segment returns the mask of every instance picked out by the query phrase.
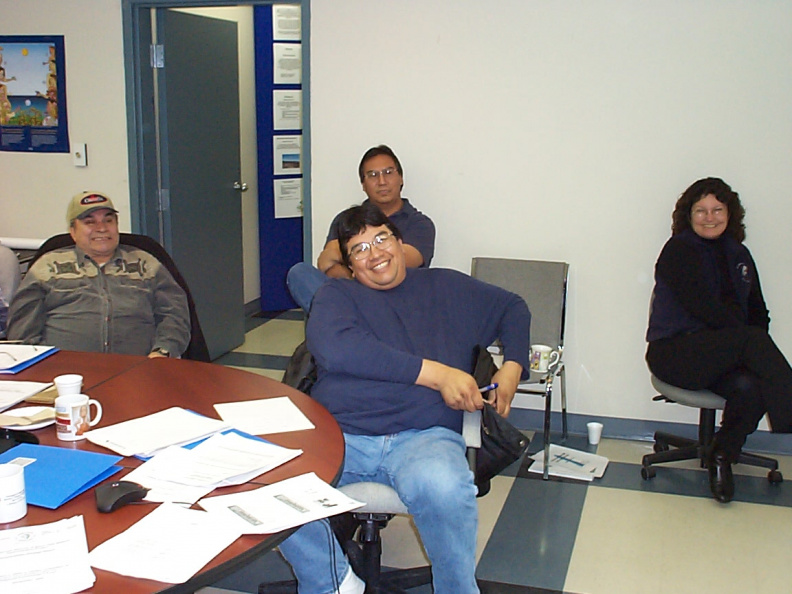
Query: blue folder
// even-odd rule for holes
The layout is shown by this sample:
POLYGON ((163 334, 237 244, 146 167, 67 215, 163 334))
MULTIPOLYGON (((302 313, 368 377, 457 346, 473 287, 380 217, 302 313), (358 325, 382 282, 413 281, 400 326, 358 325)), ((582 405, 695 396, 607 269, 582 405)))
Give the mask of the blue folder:
POLYGON ((27 503, 51 509, 55 509, 80 494, 119 471, 122 467, 114 465, 123 457, 98 453, 49 446, 28 444, 19 444, 0 455, 0 463, 9 463, 15 460, 22 462, 33 461, 23 466, 27 503))
MULTIPOLYGON (((46 349, 25 359, 19 363, 6 367, 0 369, 0 374, 15 374, 27 368, 59 351, 58 347, 45 346, 47 347, 33 347, 29 345, 20 345, 27 348, 46 349)), ((2 347, 9 351, 9 346, 12 348, 18 345, 5 345, 2 347)))

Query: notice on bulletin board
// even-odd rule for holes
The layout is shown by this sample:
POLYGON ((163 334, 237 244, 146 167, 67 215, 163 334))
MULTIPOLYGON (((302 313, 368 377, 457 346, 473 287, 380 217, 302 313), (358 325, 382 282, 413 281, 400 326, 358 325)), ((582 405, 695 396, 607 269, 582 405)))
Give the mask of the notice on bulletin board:
POLYGON ((273 90, 273 106, 274 112, 273 116, 274 130, 302 130, 302 91, 298 90, 273 90))
POLYGON ((276 4, 272 6, 273 41, 301 41, 301 9, 299 5, 289 4, 276 4))
POLYGON ((302 73, 301 62, 301 44, 295 44, 275 43, 273 46, 273 55, 274 65, 273 72, 273 80, 274 84, 301 84, 301 77, 302 73))
POLYGON ((274 175, 291 175, 302 174, 301 143, 302 137, 298 135, 287 136, 279 135, 273 137, 273 161, 274 175))
POLYGON ((276 219, 302 217, 302 179, 280 179, 274 181, 275 212, 274 213, 276 219))
POLYGON ((23 152, 49 152, 70 153, 66 106, 64 36, 0 36, 0 150, 23 152))

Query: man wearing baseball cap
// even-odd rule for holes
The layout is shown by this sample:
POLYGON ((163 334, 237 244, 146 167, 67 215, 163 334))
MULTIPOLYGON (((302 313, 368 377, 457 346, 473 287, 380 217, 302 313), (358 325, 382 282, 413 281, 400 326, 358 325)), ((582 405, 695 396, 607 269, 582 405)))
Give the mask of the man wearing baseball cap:
POLYGON ((11 304, 9 315, 8 338, 30 344, 44 344, 69 350, 178 357, 186 350, 190 337, 190 322, 186 295, 163 265, 151 254, 141 249, 119 244, 118 215, 111 199, 99 192, 82 192, 72 198, 67 209, 66 219, 75 245, 46 253, 36 260, 24 278, 11 304))

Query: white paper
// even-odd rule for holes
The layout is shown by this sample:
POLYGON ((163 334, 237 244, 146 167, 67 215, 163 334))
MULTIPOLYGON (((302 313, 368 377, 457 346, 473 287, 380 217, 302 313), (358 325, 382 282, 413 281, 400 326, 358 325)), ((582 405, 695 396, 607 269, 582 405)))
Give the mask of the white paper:
POLYGON ((273 185, 275 200, 274 214, 276 219, 291 218, 295 218, 303 216, 302 203, 302 179, 299 178, 295 179, 277 179, 273 180, 273 185))
POLYGON ((273 137, 273 171, 274 175, 297 175, 302 173, 302 135, 277 135, 273 137))
POLYGON ((0 412, 51 386, 51 382, 46 383, 42 382, 20 381, 0 380, 0 412))
POLYGON ((164 503, 128 529, 98 546, 89 555, 90 564, 94 567, 123 575, 169 583, 182 583, 188 580, 213 558, 232 543, 240 534, 234 527, 203 511, 188 509, 175 505, 164 503))
POLYGON ((274 533, 312 521, 353 510, 365 504, 350 498, 317 477, 315 473, 306 473, 253 491, 205 498, 199 501, 200 506, 229 525, 236 526, 239 531, 245 534, 265 534, 274 533))
MULTIPOLYGON (((590 481, 596 478, 602 478, 609 461, 606 457, 561 446, 550 444, 550 457, 549 474, 555 476, 590 481)), ((528 468, 529 472, 538 473, 543 473, 544 467, 544 450, 530 457, 536 461, 528 468)))
POLYGON ((314 425, 310 421, 289 398, 285 397, 280 397, 250 401, 214 404, 214 407, 220 417, 230 425, 241 431, 254 435, 262 435, 301 430, 313 429, 314 425))
POLYGON ((301 84, 302 71, 301 50, 301 44, 273 43, 273 84, 301 84))
POLYGON ((298 90, 273 90, 273 118, 274 130, 302 130, 302 91, 298 90))
POLYGON ((95 576, 89 565, 87 543, 82 515, 47 524, 0 530, 0 592, 19 594, 48 594, 57 593, 70 594, 90 588, 95 583, 95 576))
POLYGON ((272 6, 273 24, 273 41, 286 40, 290 40, 297 41, 301 40, 301 9, 299 5, 289 4, 277 4, 272 6))
POLYGON ((180 504, 191 505, 214 490, 213 486, 196 487, 178 483, 169 480, 171 470, 174 466, 178 466, 187 455, 188 450, 178 446, 173 446, 164 449, 140 466, 125 476, 124 480, 135 482, 149 489, 144 499, 150 502, 169 502, 180 504))
POLYGON ((180 445, 193 442, 228 428, 228 423, 198 415, 177 406, 146 416, 90 431, 85 434, 88 440, 125 456, 139 455, 143 457, 152 456, 159 450, 172 445, 180 445))

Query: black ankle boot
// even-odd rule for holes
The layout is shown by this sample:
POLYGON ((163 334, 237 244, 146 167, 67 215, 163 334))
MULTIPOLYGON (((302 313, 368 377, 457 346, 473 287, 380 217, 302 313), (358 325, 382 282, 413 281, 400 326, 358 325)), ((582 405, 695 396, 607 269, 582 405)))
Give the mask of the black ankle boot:
POLYGON ((707 458, 707 464, 710 488, 715 499, 722 503, 727 503, 731 501, 734 495, 734 485, 731 464, 723 450, 720 449, 715 446, 710 451, 707 458))

